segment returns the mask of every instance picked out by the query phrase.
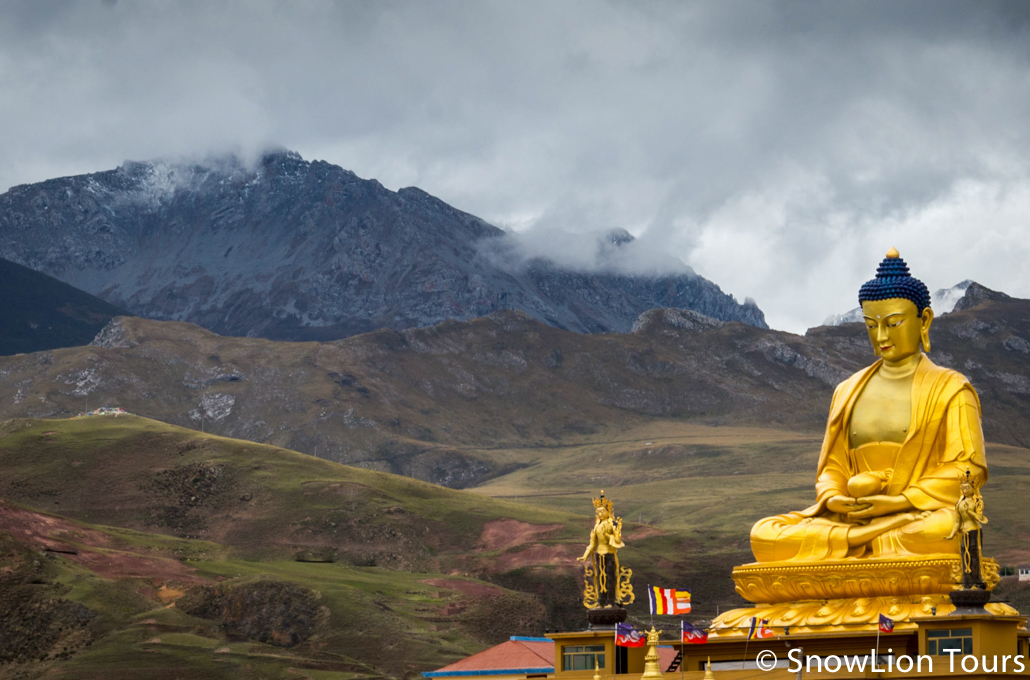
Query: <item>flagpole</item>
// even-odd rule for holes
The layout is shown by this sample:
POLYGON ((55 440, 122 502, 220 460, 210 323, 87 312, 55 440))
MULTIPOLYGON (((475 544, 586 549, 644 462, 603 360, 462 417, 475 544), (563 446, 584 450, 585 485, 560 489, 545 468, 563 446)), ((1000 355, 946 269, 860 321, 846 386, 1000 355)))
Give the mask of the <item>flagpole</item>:
MULTIPOLYGON (((750 627, 749 632, 746 639, 744 653, 742 661, 742 665, 741 670, 744 670, 747 657, 747 649, 749 644, 750 638, 750 627)), ((754 625, 758 625, 756 620, 754 625)), ((751 617, 754 619, 756 617, 751 617)))
POLYGON ((680 653, 680 664, 681 680, 683 680, 684 674, 685 659, 684 650, 684 644, 683 639, 684 635, 683 626, 683 622, 681 619, 681 630, 680 653))
POLYGON ((878 653, 878 649, 880 633, 880 627, 878 623, 877 627, 877 631, 876 646, 875 656, 873 660, 873 667, 875 667, 879 655, 878 653))

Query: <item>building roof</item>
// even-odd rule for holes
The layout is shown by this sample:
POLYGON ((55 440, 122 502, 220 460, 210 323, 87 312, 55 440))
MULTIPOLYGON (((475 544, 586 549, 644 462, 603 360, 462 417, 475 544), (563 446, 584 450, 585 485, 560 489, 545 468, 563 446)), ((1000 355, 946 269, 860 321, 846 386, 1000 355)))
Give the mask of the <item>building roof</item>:
POLYGON ((512 636, 508 641, 472 655, 435 671, 421 673, 426 678, 453 677, 479 675, 505 675, 554 673, 554 642, 547 638, 539 638, 512 636))
MULTIPOLYGON (((467 676, 541 674, 554 672, 554 641, 548 638, 513 636, 508 641, 472 655, 435 671, 421 673, 425 678, 439 678, 467 676)), ((677 655, 679 649, 669 646, 658 646, 659 664, 663 671, 667 670, 677 655)))

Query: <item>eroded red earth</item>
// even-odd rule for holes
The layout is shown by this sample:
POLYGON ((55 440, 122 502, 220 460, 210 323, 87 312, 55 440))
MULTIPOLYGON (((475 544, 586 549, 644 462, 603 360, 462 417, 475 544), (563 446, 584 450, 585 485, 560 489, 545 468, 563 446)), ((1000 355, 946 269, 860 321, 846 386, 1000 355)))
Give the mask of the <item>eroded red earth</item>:
POLYGON ((114 549, 112 538, 100 531, 81 526, 67 519, 11 506, 0 501, 0 529, 8 532, 19 542, 60 553, 66 558, 106 578, 114 579, 131 578, 145 579, 157 584, 172 581, 187 583, 203 582, 202 578, 195 575, 194 570, 177 560, 161 556, 145 555, 123 550, 114 549))
POLYGON ((526 544, 540 539, 564 527, 560 524, 548 524, 544 525, 532 524, 512 519, 501 519, 486 523, 479 539, 480 550, 495 550, 504 549, 526 544))

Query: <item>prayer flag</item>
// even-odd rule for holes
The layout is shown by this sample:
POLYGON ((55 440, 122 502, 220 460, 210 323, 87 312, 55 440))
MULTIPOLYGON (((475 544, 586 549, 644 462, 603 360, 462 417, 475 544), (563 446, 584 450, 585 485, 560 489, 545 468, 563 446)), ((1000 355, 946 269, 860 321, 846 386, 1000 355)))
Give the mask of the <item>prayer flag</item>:
POLYGON ((681 642, 689 644, 703 644, 708 642, 708 634, 707 630, 700 629, 685 621, 681 621, 681 642))
POLYGON ((691 612, 691 597, 689 591, 648 586, 649 601, 651 614, 666 615, 681 615, 691 612))
POLYGON ((643 647, 646 643, 646 638, 642 632, 635 629, 632 625, 624 623, 617 623, 616 628, 616 645, 624 647, 643 647))
POLYGON ((748 639, 770 639, 775 637, 775 633, 768 627, 768 619, 764 619, 760 621, 755 617, 751 617, 751 622, 748 635, 748 639))
POLYGON ((880 613, 879 618, 879 631, 883 633, 892 633, 894 626, 895 622, 891 619, 880 613))

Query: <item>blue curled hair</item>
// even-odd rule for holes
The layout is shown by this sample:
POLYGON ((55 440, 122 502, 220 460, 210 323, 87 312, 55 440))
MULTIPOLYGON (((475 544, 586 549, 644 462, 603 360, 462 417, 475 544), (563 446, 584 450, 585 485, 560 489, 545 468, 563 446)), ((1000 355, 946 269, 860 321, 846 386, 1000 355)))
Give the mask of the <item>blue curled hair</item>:
POLYGON ((866 301, 874 301, 897 298, 909 300, 914 303, 917 309, 917 314, 921 315, 924 309, 930 307, 930 294, 925 284, 910 275, 908 266, 900 256, 892 257, 888 256, 883 259, 877 270, 876 277, 861 286, 858 296, 859 304, 866 301))

